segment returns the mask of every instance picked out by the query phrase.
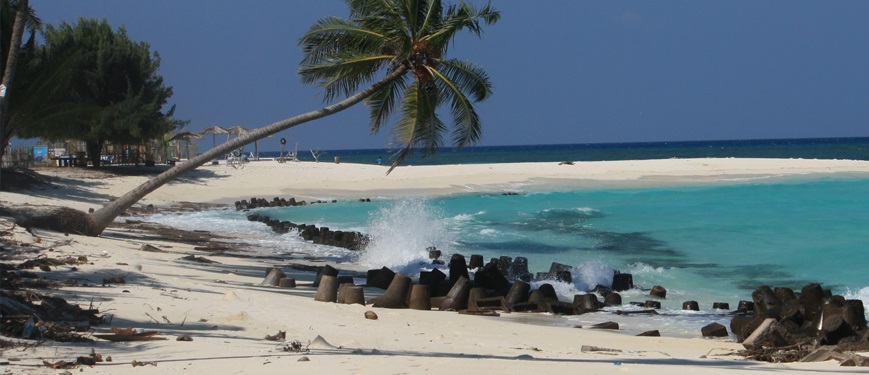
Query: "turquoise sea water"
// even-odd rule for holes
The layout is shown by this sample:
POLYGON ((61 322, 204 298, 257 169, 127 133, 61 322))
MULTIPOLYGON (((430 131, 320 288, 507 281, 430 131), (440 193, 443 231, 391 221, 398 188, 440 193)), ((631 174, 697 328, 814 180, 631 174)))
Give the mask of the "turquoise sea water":
POLYGON ((351 202, 262 210, 272 218, 300 223, 314 223, 336 229, 352 229, 372 234, 375 240, 360 261, 400 268, 412 266, 426 259, 425 247, 434 245, 448 253, 481 254, 486 259, 503 256, 529 258, 531 272, 547 271, 552 261, 580 267, 574 274, 576 288, 580 290, 607 283, 611 268, 634 274, 635 283, 647 288, 656 285, 666 286, 679 303, 685 300, 736 302, 750 298, 751 290, 761 285, 799 288, 810 282, 819 282, 839 293, 855 292, 869 286, 869 230, 869 179, 820 179, 770 183, 757 183, 642 189, 610 189, 505 195, 487 193, 405 200, 382 200, 371 203, 351 202))
MULTIPOLYGON (((572 301, 572 295, 600 284, 610 285, 613 269, 632 274, 637 288, 623 293, 624 301, 645 301, 648 288, 659 284, 669 289, 661 316, 627 323, 636 330, 670 327, 676 335, 695 336, 700 327, 714 320, 726 325, 730 318, 723 312, 710 309, 713 302, 729 302, 733 308, 740 300, 751 300, 751 291, 760 285, 799 288, 812 281, 848 298, 862 299, 869 308, 869 177, 804 177, 785 180, 747 180, 689 186, 642 188, 608 188, 539 193, 517 191, 518 196, 489 191, 448 196, 389 199, 373 197, 370 203, 354 201, 257 210, 275 219, 325 226, 335 230, 356 230, 372 235, 373 241, 364 252, 359 253, 306 243, 293 234, 279 235, 270 232, 263 224, 246 221, 246 212, 215 211, 183 216, 154 216, 152 220, 187 229, 233 228, 233 234, 271 253, 306 253, 336 262, 353 261, 374 269, 385 265, 411 276, 429 267, 426 248, 433 245, 449 254, 526 257, 532 272, 548 271, 552 261, 574 266, 574 283, 555 285, 563 300, 572 301), (698 300, 702 311, 698 314, 680 311, 682 301, 698 300)), ((803 150, 796 154, 834 151, 855 156, 869 148, 867 139, 818 141, 808 147, 806 141, 782 142, 803 150)), ((502 151, 504 158, 516 161, 540 161, 541 154, 554 160, 569 160, 570 147, 554 146, 525 152, 502 151)), ((765 149, 769 157, 782 157, 782 150, 796 151, 779 145, 759 145, 746 141, 736 147, 765 149)), ((659 144, 648 147, 647 154, 657 155, 665 147, 659 144)), ((572 318, 571 324, 594 318, 594 313, 572 318)), ((634 145, 614 149, 610 153, 628 152, 634 145)), ((692 143, 692 153, 707 147, 692 143)))

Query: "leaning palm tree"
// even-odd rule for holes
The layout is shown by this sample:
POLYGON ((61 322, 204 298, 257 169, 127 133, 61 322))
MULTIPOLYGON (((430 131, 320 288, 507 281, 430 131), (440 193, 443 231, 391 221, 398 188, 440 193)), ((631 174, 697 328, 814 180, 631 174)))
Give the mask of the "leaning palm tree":
POLYGON ((345 94, 345 99, 317 110, 286 119, 246 133, 166 171, 87 216, 74 230, 89 235, 98 235, 122 212, 165 183, 231 150, 300 124, 331 115, 367 99, 371 116, 371 130, 377 132, 397 108, 399 114, 393 135, 402 147, 393 160, 392 170, 414 149, 420 149, 428 155, 442 145, 442 137, 449 129, 437 110, 448 104, 453 121, 452 140, 458 148, 478 142, 481 134, 481 123, 473 104, 486 98, 492 93, 489 78, 483 70, 468 62, 446 58, 447 48, 459 31, 466 30, 479 36, 482 24, 494 24, 501 14, 489 5, 479 8, 467 3, 445 6, 438 0, 346 0, 350 13, 350 19, 327 17, 317 21, 299 41, 305 55, 300 72, 303 82, 323 86, 326 101, 331 102, 345 94), (366 88, 357 92, 362 85, 374 80, 382 74, 381 78, 366 88))

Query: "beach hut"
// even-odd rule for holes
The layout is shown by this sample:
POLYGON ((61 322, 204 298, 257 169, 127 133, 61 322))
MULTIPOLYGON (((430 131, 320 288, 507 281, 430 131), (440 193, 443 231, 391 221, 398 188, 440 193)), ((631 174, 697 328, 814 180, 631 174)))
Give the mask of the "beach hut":
POLYGON ((185 142, 186 155, 188 160, 190 159, 190 152, 189 147, 190 139, 202 139, 201 135, 189 131, 189 130, 185 130, 180 132, 172 137, 171 136, 170 141, 184 140, 185 142))

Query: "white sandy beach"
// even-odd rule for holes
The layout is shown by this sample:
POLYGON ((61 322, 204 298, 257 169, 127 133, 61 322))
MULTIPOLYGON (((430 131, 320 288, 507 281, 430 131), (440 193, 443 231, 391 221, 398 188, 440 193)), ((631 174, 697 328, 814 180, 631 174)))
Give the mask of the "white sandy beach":
MULTIPOLYGON (((112 318, 112 326, 159 331, 165 341, 118 343, 100 340, 87 344, 48 343, 32 348, 3 350, 3 373, 54 374, 60 372, 42 366, 43 359, 50 362, 87 355, 93 351, 113 359, 82 371, 95 374, 140 373, 200 373, 223 374, 320 373, 395 374, 402 373, 625 373, 666 374, 690 371, 714 374, 750 371, 809 372, 866 372, 865 368, 841 367, 835 362, 773 364, 747 361, 733 354, 743 347, 726 339, 638 337, 616 332, 515 323, 522 313, 503 314, 499 317, 482 317, 435 311, 395 310, 314 301, 313 274, 296 273, 300 287, 288 289, 260 285, 266 270, 281 261, 206 253, 180 242, 142 240, 122 226, 109 228, 101 237, 84 237, 36 229, 31 234, 0 219, 0 227, 10 238, 40 250, 57 245, 47 256, 86 255, 92 264, 34 272, 46 278, 74 278, 84 285, 56 290, 57 295, 84 306, 93 305, 112 318), (308 353, 287 352, 282 349, 293 339, 310 346, 308 353), (221 264, 199 264, 178 259, 189 254, 206 257, 221 264), (125 277, 126 284, 103 286, 104 277, 125 277), (286 331, 286 342, 263 340, 279 331, 286 331), (162 249, 165 253, 138 251, 144 242, 162 249), (156 361, 156 366, 131 367, 133 361, 156 361), (370 321, 363 316, 365 311, 374 310, 380 319, 370 321), (190 335, 193 341, 175 341, 179 335, 190 335), (590 345, 612 351, 588 351, 590 345), (329 345, 315 340, 320 335, 329 345)), ((571 188, 726 183, 824 175, 832 177, 869 176, 869 162, 838 160, 726 159, 672 159, 645 161, 500 164, 400 167, 387 177, 386 167, 356 164, 251 162, 242 169, 206 165, 148 195, 141 203, 167 208, 178 202, 228 203, 253 197, 292 197, 315 199, 426 195, 481 191, 533 191, 571 188)), ((62 205, 86 211, 124 193, 146 180, 148 176, 120 176, 70 168, 45 168, 37 171, 53 180, 52 186, 20 192, 2 192, 0 205, 62 205)), ((97 326, 97 332, 108 332, 108 326, 97 326)), ((367 299, 378 291, 366 288, 367 299)))

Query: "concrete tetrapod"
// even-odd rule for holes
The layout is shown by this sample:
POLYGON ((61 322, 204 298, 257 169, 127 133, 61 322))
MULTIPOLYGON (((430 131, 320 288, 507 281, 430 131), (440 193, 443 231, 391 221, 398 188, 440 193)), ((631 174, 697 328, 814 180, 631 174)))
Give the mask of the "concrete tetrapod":
POLYGON ((325 302, 337 302, 337 296, 338 286, 337 277, 333 276, 322 276, 317 291, 315 298, 316 301, 325 302))
POLYGON ((410 277, 400 274, 395 274, 394 278, 382 296, 373 301, 372 306, 386 308, 407 308, 408 293, 412 284, 410 277))
POLYGON ((429 287, 428 285, 416 284, 412 285, 409 307, 410 309, 419 310, 431 310, 431 301, 429 287))
POLYGON ((460 277, 453 286, 439 307, 440 311, 449 310, 461 310, 467 307, 467 302, 472 284, 466 277, 460 277))

